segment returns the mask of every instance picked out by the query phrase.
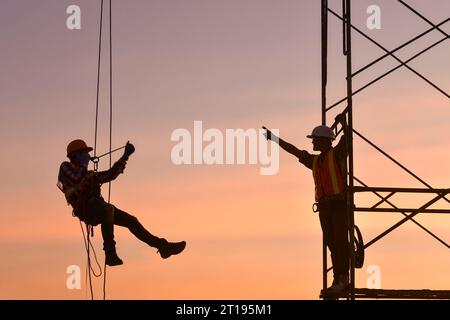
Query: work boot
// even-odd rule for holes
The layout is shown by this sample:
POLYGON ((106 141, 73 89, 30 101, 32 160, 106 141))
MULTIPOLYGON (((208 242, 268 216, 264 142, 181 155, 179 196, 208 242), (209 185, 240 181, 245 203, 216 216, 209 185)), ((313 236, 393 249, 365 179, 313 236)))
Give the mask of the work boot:
POLYGON ((105 253, 106 265, 111 266, 123 265, 123 261, 118 257, 115 249, 113 250, 106 250, 105 253))
POLYGON ((158 251, 163 259, 168 259, 171 255, 175 255, 180 253, 185 249, 186 243, 185 241, 177 242, 169 242, 165 239, 161 239, 161 242, 158 247, 158 251))
POLYGON ((341 275, 336 278, 335 278, 331 287, 330 287, 326 290, 326 294, 332 296, 339 295, 345 292, 347 289, 349 285, 349 279, 347 275, 341 275))

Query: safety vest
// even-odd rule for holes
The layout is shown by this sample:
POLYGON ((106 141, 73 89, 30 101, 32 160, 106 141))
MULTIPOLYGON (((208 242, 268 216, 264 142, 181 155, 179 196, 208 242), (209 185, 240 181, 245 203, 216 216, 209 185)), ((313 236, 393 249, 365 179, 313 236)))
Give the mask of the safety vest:
POLYGON ((325 196, 327 197, 336 195, 342 193, 344 190, 344 184, 339 166, 334 155, 334 150, 332 147, 323 158, 322 162, 318 161, 319 156, 315 155, 313 159, 313 166, 312 170, 315 184, 315 193, 316 201, 318 201, 325 196))

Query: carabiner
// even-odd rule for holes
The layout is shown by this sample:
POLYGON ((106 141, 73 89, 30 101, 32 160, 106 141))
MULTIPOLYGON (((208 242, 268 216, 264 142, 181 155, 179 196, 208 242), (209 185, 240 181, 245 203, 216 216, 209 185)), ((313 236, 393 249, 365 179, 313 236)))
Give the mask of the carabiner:
POLYGON ((319 211, 319 207, 317 202, 313 204, 312 207, 312 211, 316 213, 317 212, 319 211))

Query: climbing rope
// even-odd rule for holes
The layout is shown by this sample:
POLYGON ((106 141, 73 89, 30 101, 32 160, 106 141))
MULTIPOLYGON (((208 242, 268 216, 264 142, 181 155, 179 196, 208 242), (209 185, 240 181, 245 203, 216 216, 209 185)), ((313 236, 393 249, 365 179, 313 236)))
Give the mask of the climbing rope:
MULTIPOLYGON (((86 224, 87 234, 88 235, 85 235, 81 220, 79 220, 81 229, 83 236, 84 243, 87 254, 88 264, 87 262, 86 275, 86 289, 87 291, 88 273, 89 275, 89 286, 91 294, 91 299, 93 299, 93 291, 92 282, 90 274, 92 273, 95 277, 100 277, 102 274, 102 270, 100 265, 95 251, 90 241, 89 234, 90 230, 89 229, 90 226, 86 224), (96 273, 94 269, 92 268, 91 263, 89 249, 91 248, 94 254, 95 261, 97 266, 99 270, 99 273, 96 273)), ((87 298, 87 293, 86 296, 87 298)))
MULTIPOLYGON (((85 235, 83 227, 81 227, 85 244, 85 248, 87 253, 86 282, 86 288, 87 286, 87 279, 89 279, 89 285, 91 296, 91 300, 95 299, 94 298, 92 282, 92 274, 96 277, 100 277, 102 273, 101 267, 98 262, 96 254, 90 239, 92 226, 86 223, 86 233, 85 235), (96 274, 93 269, 91 264, 90 251, 91 247, 94 254, 95 260, 100 270, 99 274, 96 274)), ((103 20, 103 12, 104 2, 105 1, 101 0, 100 9, 99 33, 98 50, 97 80, 96 95, 95 123, 94 144, 94 159, 97 159, 96 155, 97 149, 98 127, 99 102, 100 90, 101 59, 102 46, 103 20)), ((98 160, 94 162, 94 172, 98 172, 98 160)), ((80 221, 80 227, 81 225, 81 219, 80 221)), ((107 270, 104 268, 105 272, 107 270)))
MULTIPOLYGON (((109 152, 97 157, 98 124, 99 112, 100 80, 101 70, 103 19, 104 0, 101 0, 100 7, 99 36, 98 54, 97 77, 96 99, 95 118, 94 147, 94 156, 92 160, 94 164, 94 172, 98 172, 99 159, 109 153, 109 170, 112 166, 112 153, 123 148, 123 147, 113 150, 112 149, 112 135, 113 97, 112 74, 113 70, 112 65, 112 5, 112 0, 109 0, 109 72, 109 143, 109 152)), ((80 221, 80 225, 82 230, 85 247, 87 254, 87 271, 86 284, 89 278, 89 285, 92 301, 94 298, 92 280, 92 274, 95 277, 99 277, 103 274, 103 300, 106 300, 106 256, 105 259, 103 273, 98 261, 95 251, 90 239, 93 234, 93 226, 86 224, 86 235, 80 221), (94 255, 95 261, 100 271, 101 272, 96 273, 91 264, 91 257, 90 252, 91 248, 94 255)), ((111 194, 111 182, 109 182, 108 195, 108 204, 110 204, 111 194)))
POLYGON ((103 0, 101 0, 100 9, 99 33, 98 59, 97 74, 96 103, 95 124, 94 145, 94 159, 96 156, 97 144, 98 128, 98 124, 99 102, 100 84, 101 62, 101 58, 102 40, 102 36, 103 14, 103 0))
MULTIPOLYGON (((109 0, 109 60, 110 64, 109 91, 110 101, 109 108, 110 106, 109 121, 109 170, 112 166, 112 131, 113 109, 113 85, 112 80, 113 80, 112 76, 113 72, 112 51, 112 0, 109 0)), ((105 258, 104 271, 103 294, 103 300, 107 299, 106 298, 106 256, 105 258)), ((109 181, 108 186, 108 204, 110 204, 111 192, 111 181, 109 181)))

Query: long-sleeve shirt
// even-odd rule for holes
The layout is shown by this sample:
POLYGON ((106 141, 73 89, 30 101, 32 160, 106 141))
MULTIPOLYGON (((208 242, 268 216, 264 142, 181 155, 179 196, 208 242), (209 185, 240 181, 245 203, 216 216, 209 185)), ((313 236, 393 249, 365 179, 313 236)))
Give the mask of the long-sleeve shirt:
POLYGON ((72 163, 66 161, 61 164, 58 176, 58 180, 62 183, 63 191, 67 191, 70 187, 78 187, 83 179, 87 174, 87 170, 85 167, 77 166, 72 163))
MULTIPOLYGON (((72 188, 79 190, 81 184, 86 177, 92 172, 81 166, 78 166, 70 162, 66 161, 60 165, 60 168, 58 178, 62 185, 62 191, 66 193, 66 192, 72 188)), ((96 182, 99 184, 97 190, 94 191, 100 197, 100 192, 99 187, 101 184, 109 182, 115 179, 121 173, 119 170, 120 160, 114 164, 112 168, 108 170, 95 173, 96 182)))

